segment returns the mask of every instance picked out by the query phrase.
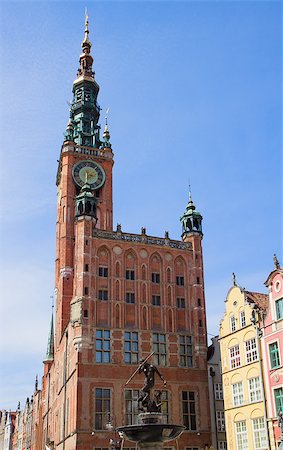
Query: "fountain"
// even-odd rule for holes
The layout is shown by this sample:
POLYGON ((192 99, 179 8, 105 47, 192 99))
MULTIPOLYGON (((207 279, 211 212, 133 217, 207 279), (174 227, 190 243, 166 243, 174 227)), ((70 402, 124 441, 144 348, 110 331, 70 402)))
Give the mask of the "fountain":
POLYGON ((144 381, 144 385, 140 392, 138 400, 139 413, 138 418, 138 423, 133 425, 121 426, 117 428, 118 433, 125 439, 138 443, 140 449, 157 450, 163 448, 163 442, 174 440, 181 435, 185 428, 184 426, 164 423, 161 407, 162 403, 161 398, 162 393, 159 389, 153 396, 152 393, 155 383, 155 375, 157 374, 163 382, 164 386, 167 384, 157 367, 147 362, 153 354, 153 351, 146 359, 142 360, 139 366, 129 379, 125 385, 131 381, 137 373, 143 373, 145 377, 144 381))

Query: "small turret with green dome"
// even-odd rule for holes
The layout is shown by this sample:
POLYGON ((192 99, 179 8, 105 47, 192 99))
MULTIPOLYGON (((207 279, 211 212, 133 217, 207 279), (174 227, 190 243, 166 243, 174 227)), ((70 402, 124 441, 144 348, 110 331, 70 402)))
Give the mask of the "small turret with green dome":
POLYGON ((76 198, 76 206, 75 215, 76 217, 83 216, 88 216, 93 218, 96 219, 96 207, 97 201, 94 195, 88 182, 86 181, 77 197, 76 198))
POLYGON ((203 235, 202 230, 202 215, 197 211, 191 196, 191 191, 189 188, 189 201, 187 205, 186 210, 182 216, 181 216, 180 220, 182 224, 182 239, 185 239, 184 238, 192 233, 197 233, 201 235, 202 236, 203 235))

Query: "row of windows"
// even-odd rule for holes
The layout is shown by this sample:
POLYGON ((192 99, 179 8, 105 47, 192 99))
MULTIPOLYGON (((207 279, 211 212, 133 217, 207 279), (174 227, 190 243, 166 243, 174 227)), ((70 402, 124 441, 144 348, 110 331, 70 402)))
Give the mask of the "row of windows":
MULTIPOLYGON (((249 401, 251 403, 263 400, 262 399, 262 391, 261 387, 260 378, 258 377, 254 377, 247 380, 248 383, 249 401)), ((244 400, 243 382, 241 381, 232 384, 232 391, 233 405, 235 406, 239 406, 243 404, 245 399, 244 400)))
MULTIPOLYGON (((265 422, 263 417, 260 417, 252 420, 253 437, 254 447, 255 450, 261 450, 267 447, 268 443, 267 442, 267 436, 265 422)), ((251 448, 248 440, 247 425, 245 420, 235 422, 235 427, 237 447, 238 450, 248 450, 251 448)))
MULTIPOLYGON (((231 332, 235 332, 236 330, 236 324, 237 320, 235 316, 236 315, 234 315, 230 317, 230 330, 231 332)), ((240 313, 240 328, 242 328, 246 326, 246 319, 245 312, 243 309, 240 313)))
MULTIPOLYGON (((98 292, 98 299, 104 301, 108 301, 109 297, 107 289, 99 289, 98 292)), ((135 293, 133 292, 126 292, 125 297, 125 302, 128 303, 134 304, 135 302, 135 293)), ((151 300, 152 305, 156 306, 160 306, 161 304, 161 297, 159 294, 156 294, 152 295, 151 300)), ((186 305, 185 304, 185 298, 181 297, 177 297, 176 300, 176 304, 177 308, 181 309, 185 309, 186 305)), ((84 295, 88 295, 89 291, 87 287, 85 287, 84 290, 84 295)), ((201 306, 201 300, 199 297, 197 301, 198 306, 201 306)))
MULTIPOLYGON (((252 339, 245 341, 245 348, 246 362, 247 364, 258 360, 258 352, 256 342, 256 338, 252 338, 252 339)), ((276 341, 269 345, 270 369, 275 369, 281 366, 279 347, 278 342, 276 341)), ((239 344, 230 348, 230 367, 233 369, 241 366, 241 360, 239 344)))
MULTIPOLYGON (((108 418, 111 417, 111 388, 95 388, 94 408, 95 410, 94 418, 96 430, 102 430, 106 429, 108 418)), ((197 430, 196 399, 195 391, 182 391, 181 395, 182 415, 183 423, 187 430, 193 431, 197 430)), ((125 392, 125 415, 126 425, 131 425, 137 423, 137 418, 139 413, 138 404, 139 390, 126 389, 125 392)), ((161 407, 165 422, 169 423, 169 398, 168 391, 162 391, 161 398, 162 403, 161 407)))
MULTIPOLYGON (((258 352, 256 342, 256 338, 253 338, 246 341, 245 342, 245 352, 246 362, 247 364, 252 362, 258 360, 258 352)), ((229 349, 230 351, 230 365, 231 369, 233 369, 241 366, 241 362, 240 349, 239 344, 237 344, 229 349)))
MULTIPOLYGON (((96 362, 99 363, 107 364, 111 362, 111 337, 110 330, 97 329, 96 332, 95 346, 96 362)), ((139 332, 126 331, 124 334, 124 362, 130 364, 137 364, 140 356, 139 339, 139 332)), ((166 335, 159 333, 152 333, 152 348, 154 352, 153 358, 156 365, 165 366, 167 365, 167 348, 166 335)), ((179 335, 179 359, 181 367, 193 367, 193 347, 192 336, 184 335, 179 335)))
MULTIPOLYGON (((283 298, 279 299, 280 300, 275 301, 275 306, 276 320, 281 320, 283 317, 283 298)), ((246 326, 246 319, 245 312, 243 309, 241 312, 240 310, 239 320, 240 329, 246 326)), ((235 333, 236 329, 236 324, 237 320, 235 316, 236 315, 234 315, 230 317, 230 331, 235 333)))
MULTIPOLYGON (((99 277, 108 278, 109 274, 109 272, 108 267, 100 266, 99 265, 98 271, 98 275, 99 277)), ((126 269, 125 272, 125 276, 126 280, 130 280, 134 281, 136 279, 135 270, 130 269, 126 269)), ((151 275, 151 279, 152 283, 159 284, 161 281, 161 276, 159 272, 152 272, 151 275)), ((184 276, 176 276, 175 281, 177 286, 184 286, 185 284, 184 276)), ((89 264, 85 264, 85 272, 89 272, 89 264)), ((200 284, 200 277, 197 277, 197 284, 200 284)), ((171 279, 167 279, 167 282, 171 282, 171 279)))

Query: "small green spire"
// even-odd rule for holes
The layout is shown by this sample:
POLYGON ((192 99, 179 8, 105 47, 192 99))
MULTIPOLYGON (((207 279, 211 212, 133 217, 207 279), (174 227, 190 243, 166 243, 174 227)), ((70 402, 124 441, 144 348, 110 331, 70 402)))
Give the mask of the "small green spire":
POLYGON ((181 217, 180 220, 182 224, 182 239, 191 233, 198 233, 202 235, 202 218, 201 214, 197 211, 192 198, 190 185, 189 188, 189 200, 184 213, 181 217))
POLYGON ((48 340, 46 356, 44 360, 44 362, 52 362, 54 359, 54 333, 53 314, 53 305, 52 308, 52 313, 50 327, 49 335, 48 340))
POLYGON ((103 139, 104 141, 102 145, 104 147, 111 148, 110 137, 109 129, 108 124, 108 116, 109 110, 110 108, 108 107, 106 111, 105 122, 105 126, 103 135, 103 139))
POLYGON ((97 201, 94 195, 88 182, 86 181, 82 188, 80 192, 77 196, 75 201, 76 203, 75 215, 76 217, 83 216, 88 216, 97 219, 96 214, 96 209, 97 201))

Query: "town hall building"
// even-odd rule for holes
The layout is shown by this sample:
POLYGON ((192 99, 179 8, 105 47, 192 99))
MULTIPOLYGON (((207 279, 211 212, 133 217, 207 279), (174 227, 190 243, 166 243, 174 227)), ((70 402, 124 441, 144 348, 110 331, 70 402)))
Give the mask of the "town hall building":
MULTIPOLYGON (((178 441, 169 442, 168 448, 183 450, 209 448, 211 442, 207 371, 207 345, 202 246, 202 216, 196 209, 191 196, 181 220, 181 240, 172 240, 166 231, 164 238, 149 236, 143 227, 139 235, 127 232, 119 225, 113 229, 113 209, 112 182, 114 158, 107 121, 102 137, 99 124, 100 108, 97 102, 99 87, 95 77, 87 17, 77 77, 73 84, 73 99, 70 109, 70 116, 61 150, 57 174, 56 273, 56 319, 52 317, 40 397, 37 401, 37 413, 34 424, 35 429, 34 448, 45 450, 45 446, 60 450, 107 450, 111 439, 115 439, 116 426, 135 423, 139 411, 137 401, 143 382, 142 374, 138 375, 125 387, 126 381, 138 366, 141 359, 154 352, 150 359, 168 383, 164 386, 161 380, 156 379, 156 389, 162 390, 162 410, 165 422, 185 425, 186 429, 178 441)), ((125 442, 123 449, 135 448, 135 443, 125 442)))

